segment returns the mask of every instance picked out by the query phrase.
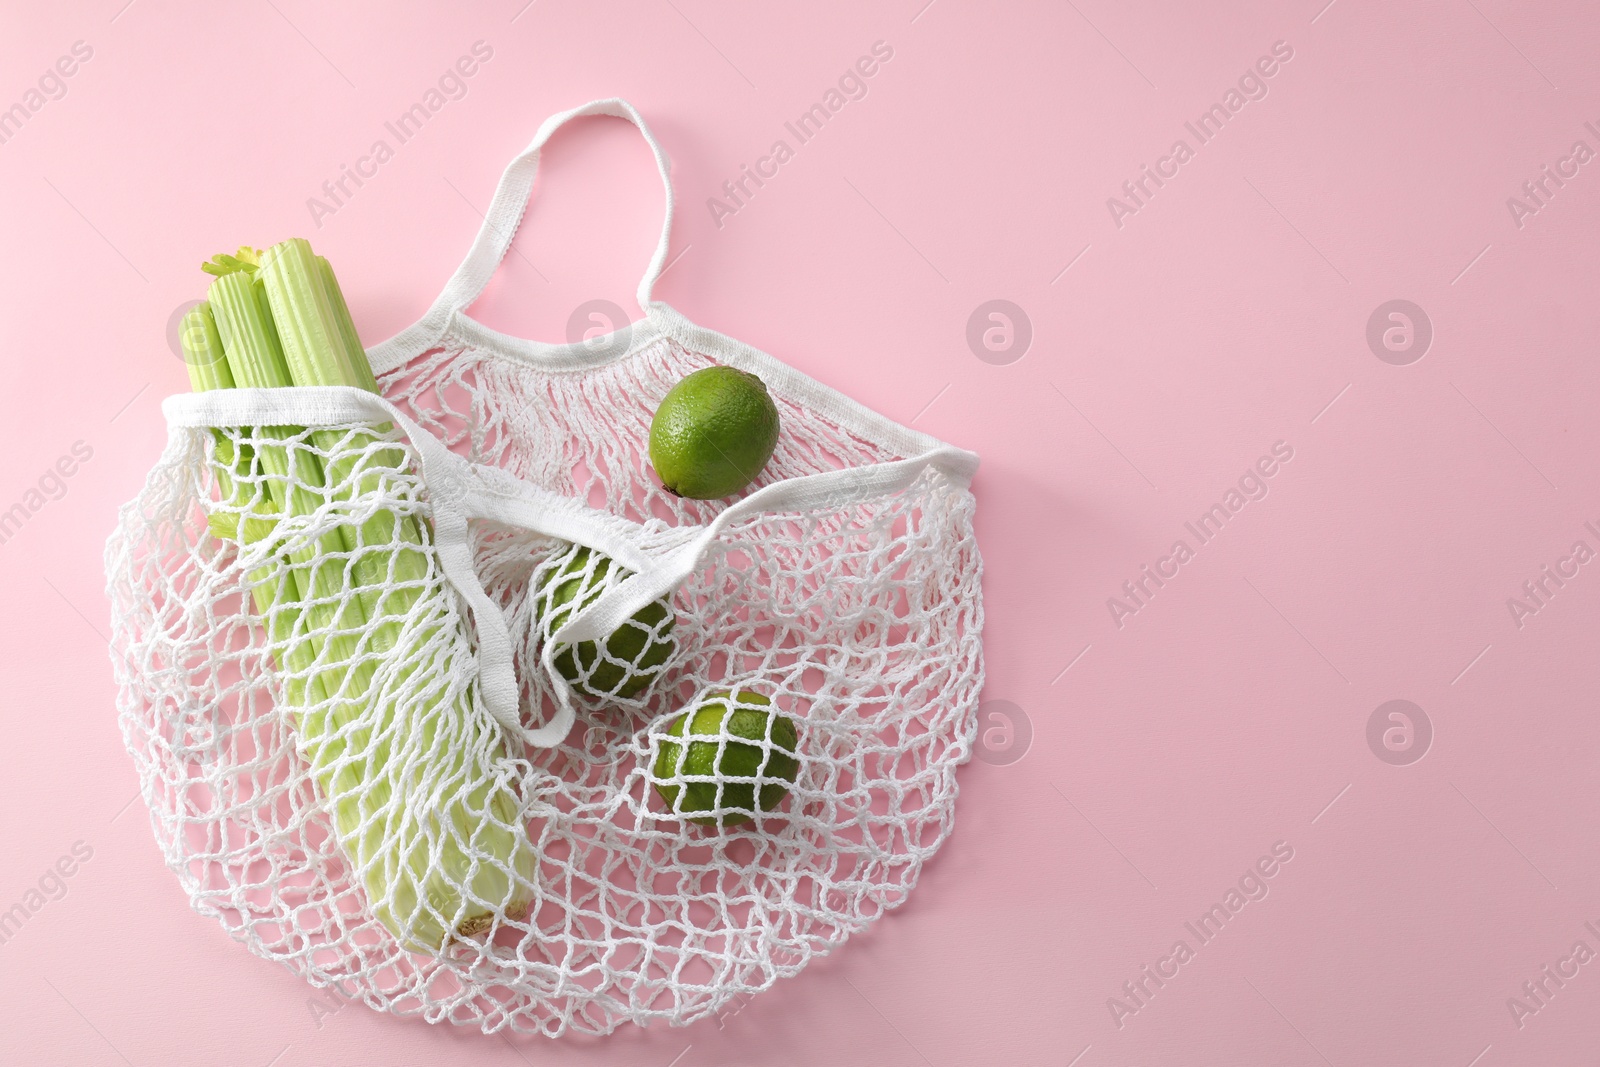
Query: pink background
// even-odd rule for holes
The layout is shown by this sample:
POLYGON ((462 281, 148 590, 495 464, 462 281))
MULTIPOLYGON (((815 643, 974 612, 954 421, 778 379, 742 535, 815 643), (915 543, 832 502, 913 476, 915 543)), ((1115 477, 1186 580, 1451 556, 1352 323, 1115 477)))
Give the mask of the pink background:
MULTIPOLYGON (((0 38, 0 107, 16 102, 78 40, 94 53, 0 150, 0 300, 9 381, 0 399, 0 510, 20 501, 79 440, 93 453, 0 549, 8 741, 0 749, 0 909, 20 901, 76 842, 93 855, 0 949, 0 1026, 8 1062, 135 1065, 600 1064, 688 1067, 766 1064, 1591 1064, 1600 1053, 1600 961, 1587 964, 1519 1027, 1506 1002, 1600 927, 1595 640, 1600 568, 1587 564, 1519 627, 1506 602, 1600 525, 1594 236, 1600 219, 1600 163, 1588 163, 1519 227, 1505 201, 1580 140, 1600 151, 1600 10, 1582 1, 1115 3, 666 3, 317 4, 302 0, 213 5, 112 1, 13 7, 0 38), (659 295, 697 321, 749 341, 894 418, 981 453, 979 531, 986 564, 988 701, 1011 701, 1010 730, 986 708, 985 756, 963 769, 958 829, 906 907, 831 958, 719 1021, 561 1042, 491 1038, 326 1005, 296 978, 251 956, 190 910, 159 858, 114 719, 100 547, 165 440, 159 399, 187 385, 165 336, 172 311, 204 289, 196 263, 217 250, 304 234, 337 264, 364 339, 375 343, 418 318, 466 250, 501 169, 548 114, 608 94, 637 103, 671 154, 681 213, 659 295), (894 57, 742 210, 717 224, 705 203, 881 39, 894 57), (315 227, 305 204, 479 39, 494 56, 350 201, 315 227), (1105 201, 1156 159, 1277 40, 1294 50, 1266 87, 1119 229, 1105 201), (1294 459, 1120 629, 1106 605, 1279 440, 1294 459), (1214 903, 1278 841, 1294 850, 1268 887, 1119 1027, 1108 1004, 1214 903), (1431 348, 1408 366, 1380 361, 1365 339, 1368 316, 1392 298, 1420 304, 1434 328, 1431 348), (965 338, 969 315, 991 298, 1019 304, 1034 331, 1027 353, 1003 366, 978 359, 965 338), (1389 699, 1415 701, 1434 728, 1425 759, 1394 766, 1368 746, 1367 719, 1389 699)), ((574 307, 600 297, 627 307, 659 225, 659 193, 645 146, 625 123, 591 119, 554 140, 523 232, 476 314, 498 329, 559 342, 574 307)))

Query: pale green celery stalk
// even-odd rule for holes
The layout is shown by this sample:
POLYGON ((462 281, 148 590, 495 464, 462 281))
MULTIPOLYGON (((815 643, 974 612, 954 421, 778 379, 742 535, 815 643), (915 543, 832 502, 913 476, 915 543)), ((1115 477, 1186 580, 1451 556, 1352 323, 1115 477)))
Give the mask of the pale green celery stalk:
MULTIPOLYGON (((333 815, 337 837, 360 872, 369 897, 380 911, 393 883, 387 844, 390 830, 379 816, 388 804, 392 789, 382 770, 391 755, 387 740, 350 724, 363 718, 370 701, 377 658, 359 645, 368 620, 350 578, 348 530, 341 525, 320 535, 315 544, 291 553, 295 577, 307 604, 306 623, 324 652, 317 678, 323 693, 336 699, 315 705, 302 703, 292 708, 304 752, 333 815)), ((275 388, 293 385, 264 295, 246 272, 220 275, 209 293, 228 363, 238 384, 248 388, 275 388)), ((257 451, 276 504, 291 515, 308 515, 320 505, 318 490, 326 483, 320 460, 306 446, 262 445, 257 451)), ((286 443, 305 432, 299 427, 263 427, 261 436, 286 443)), ((379 914, 391 931, 409 941, 405 926, 379 914)), ((421 940, 436 945, 444 935, 442 926, 424 936, 421 940)))
MULTIPOLYGON (((290 239, 266 251, 258 274, 277 323, 289 372, 296 385, 351 386, 378 394, 377 384, 329 265, 302 239, 290 239)), ((424 589, 429 571, 424 539, 416 519, 383 508, 362 523, 350 547, 368 546, 356 555, 357 576, 368 618, 405 615, 424 589), (400 586, 385 594, 382 587, 390 581, 400 586)), ((385 445, 372 433, 326 430, 315 437, 320 448, 339 457, 328 464, 328 484, 340 500, 382 491, 385 472, 404 470, 405 452, 385 445)), ((379 650, 391 648, 399 632, 376 628, 373 637, 379 650)), ((387 433, 389 423, 376 428, 387 433)))
POLYGON ((329 304, 335 327, 341 340, 342 365, 350 384, 376 394, 380 391, 343 296, 330 262, 324 257, 315 255, 316 278, 329 304))
MULTIPOLYGON (((284 671, 285 697, 296 706, 323 699, 320 682, 311 674, 318 651, 311 641, 295 635, 300 616, 299 599, 292 574, 267 567, 250 572, 252 600, 267 630, 269 649, 284 671)), ((256 488, 254 454, 248 445, 238 444, 222 429, 212 430, 216 461, 224 468, 216 473, 225 502, 238 511, 214 512, 207 519, 214 535, 248 544, 270 539, 275 533, 278 507, 256 488)), ((187 313, 179 332, 192 387, 195 392, 235 387, 210 306, 204 301, 187 313)))
MULTIPOLYGON (((332 321, 327 340, 334 344, 342 383, 379 395, 381 391, 361 343, 330 262, 323 256, 313 256, 315 279, 325 300, 332 321)), ((364 464, 359 492, 380 486, 384 469, 404 471, 408 465, 405 453, 399 448, 370 448, 364 464)), ((427 572, 427 558, 420 550, 402 549, 397 555, 397 579, 423 581, 427 572)), ((421 521, 414 516, 399 517, 398 534, 407 545, 422 546, 426 544, 421 521)), ((405 613, 420 590, 420 586, 398 590, 391 594, 396 602, 384 607, 389 611, 405 613)), ((377 427, 379 433, 388 433, 393 423, 384 422, 377 427)), ((388 532, 381 518, 375 533, 388 532)), ((307 243, 303 251, 309 254, 310 248, 307 243)), ((300 256, 298 248, 292 255, 300 256)))
MULTIPOLYGON (((317 280, 328 302, 337 335, 341 342, 339 353, 341 371, 346 383, 376 395, 382 395, 330 263, 325 257, 315 256, 317 280)), ((405 471, 407 464, 404 452, 397 448, 375 450, 370 464, 377 467, 405 471)), ((408 515, 403 521, 402 536, 411 543, 423 544, 422 521, 408 515)), ((379 432, 386 433, 392 429, 392 423, 385 422, 378 427, 379 432)))
MULTIPOLYGON (((368 647, 398 661, 391 677, 394 689, 412 694, 405 722, 393 722, 398 709, 383 709, 390 717, 377 729, 381 737, 403 739, 407 750, 427 754, 425 759, 396 760, 387 767, 375 759, 365 769, 371 787, 381 780, 398 796, 416 799, 417 814, 400 814, 401 824, 386 827, 391 836, 383 877, 392 894, 371 893, 381 920, 404 939, 438 945, 450 929, 466 936, 488 928, 496 911, 512 912, 527 903, 534 862, 532 848, 519 817, 520 805, 508 784, 484 778, 470 759, 485 739, 468 733, 477 721, 463 695, 454 706, 440 706, 443 679, 429 677, 442 635, 438 621, 405 630, 405 619, 418 604, 429 579, 429 562, 421 523, 382 508, 358 526, 347 527, 362 604, 369 620, 368 647), (466 783, 442 811, 428 800, 458 783, 466 783), (468 852, 491 855, 497 863, 475 863, 468 852), (382 585, 397 585, 385 595, 382 585)), ((290 377, 297 386, 351 386, 377 392, 376 383, 330 268, 299 238, 269 248, 256 273, 268 301, 290 377)), ((389 474, 405 471, 405 451, 380 441, 374 433, 325 431, 317 444, 330 454, 356 454, 327 463, 329 494, 338 501, 381 492, 389 474)), ((493 737, 491 766, 504 760, 504 747, 493 737)))
MULTIPOLYGON (((326 663, 339 665, 324 682, 330 695, 339 695, 341 688, 354 690, 344 694, 344 700, 357 701, 364 695, 365 685, 351 686, 345 676, 358 654, 359 640, 367 622, 358 598, 347 596, 346 566, 349 548, 341 528, 335 528, 289 553, 298 592, 304 606, 306 629, 319 635, 326 663)), ((291 384, 271 319, 264 313, 246 273, 234 273, 218 278, 208 294, 226 362, 236 385, 243 388, 283 387, 291 384)), ((291 442, 305 431, 299 427, 261 427, 260 437, 284 444, 262 445, 256 451, 267 490, 280 513, 299 516, 313 513, 320 505, 324 476, 319 460, 309 448, 291 442)))
MULTIPOLYGON (((202 302, 186 313, 180 327, 180 340, 192 388, 196 392, 233 387, 234 383, 225 360, 209 305, 202 302)), ((233 470, 248 471, 251 457, 237 449, 233 440, 222 429, 213 429, 214 454, 220 468, 214 472, 222 502, 232 508, 237 507, 240 485, 233 477, 233 470)), ((238 537, 239 513, 233 510, 212 510, 207 514, 207 525, 214 536, 222 540, 233 540, 238 537)))

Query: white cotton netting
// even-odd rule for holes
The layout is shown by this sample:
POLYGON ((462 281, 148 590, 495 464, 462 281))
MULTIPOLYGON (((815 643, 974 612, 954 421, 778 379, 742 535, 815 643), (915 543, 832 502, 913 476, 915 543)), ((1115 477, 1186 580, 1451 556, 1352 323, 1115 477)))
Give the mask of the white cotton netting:
MULTIPOLYGON (((957 766, 969 757, 982 678, 980 569, 968 489, 930 466, 908 488, 863 502, 762 514, 729 525, 669 602, 634 615, 628 637, 564 650, 577 721, 562 744, 543 750, 506 739, 479 694, 474 628, 461 596, 443 577, 431 545, 430 498, 415 451, 392 426, 174 429, 170 446, 107 545, 122 731, 139 770, 157 841, 195 906, 260 955, 378 1009, 497 1031, 609 1033, 624 1021, 690 1023, 794 973, 903 901, 952 826, 957 766), (732 694, 758 731, 695 716, 689 739, 668 734, 684 710, 732 694), (716 757, 741 745, 746 757, 707 777, 692 751, 707 743, 716 757), (652 782, 665 745, 675 789, 677 812, 652 782)), ((728 504, 673 498, 652 481, 644 449, 651 414, 672 383, 713 360, 663 338, 604 366, 551 371, 451 339, 382 378, 386 397, 465 458, 629 521, 644 551, 677 544, 728 504)), ((474 521, 471 532, 477 575, 511 630, 524 725, 538 727, 556 716, 557 692, 539 657, 553 625, 628 574, 597 551, 516 528, 474 521)), ((756 484, 901 458, 772 389, 783 420, 778 451, 756 484)))

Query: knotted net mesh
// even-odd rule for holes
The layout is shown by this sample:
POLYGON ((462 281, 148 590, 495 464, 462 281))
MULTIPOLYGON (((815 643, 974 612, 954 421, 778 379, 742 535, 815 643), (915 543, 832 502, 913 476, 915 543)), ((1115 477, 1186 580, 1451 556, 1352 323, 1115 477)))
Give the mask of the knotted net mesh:
MULTIPOLYGON (((469 531, 477 576, 511 630, 524 725, 549 723, 565 685, 577 718, 562 744, 535 749, 506 738, 480 697, 472 617, 435 558, 429 492, 405 435, 387 425, 174 429, 169 446, 107 545, 120 719, 161 849, 195 906, 257 954, 378 1009, 497 1031, 608 1033, 624 1022, 688 1024, 799 970, 902 902, 952 827, 957 767, 969 755, 982 676, 980 574, 969 490, 931 466, 906 488, 868 499, 756 514, 728 525, 668 600, 646 606, 610 639, 554 650, 555 678, 539 658, 559 622, 629 574, 598 551, 528 530, 475 520, 469 531)), ((651 413, 672 384, 713 359, 663 338, 602 366, 551 371, 451 338, 382 378, 385 397, 468 461, 622 519, 647 557, 679 545, 729 503, 673 498, 652 481, 645 452, 651 413)), ((903 458, 772 389, 784 426, 776 453, 756 484, 903 458)))

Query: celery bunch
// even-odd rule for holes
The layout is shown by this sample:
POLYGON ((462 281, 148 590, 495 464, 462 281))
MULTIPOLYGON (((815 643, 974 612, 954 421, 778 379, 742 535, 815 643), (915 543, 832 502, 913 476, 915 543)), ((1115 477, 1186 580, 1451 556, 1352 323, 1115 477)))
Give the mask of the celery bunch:
MULTIPOLYGON (((245 428, 253 446, 220 429, 213 432, 220 504, 207 518, 212 533, 250 547, 265 541, 280 564, 251 571, 252 601, 265 626, 269 649, 286 677, 284 695, 304 754, 331 812, 337 839, 360 876, 377 919, 410 948, 437 949, 452 935, 469 936, 526 907, 535 859, 508 774, 499 736, 481 730, 460 700, 447 699, 436 671, 443 613, 429 610, 429 530, 414 517, 365 503, 407 462, 404 451, 380 439, 386 424, 368 431, 279 427, 245 428), (307 515, 330 506, 356 516, 313 537, 280 535, 280 519, 307 515)), ((302 239, 290 239, 261 253, 249 248, 216 257, 202 268, 217 276, 206 301, 189 312, 181 332, 193 389, 342 385, 379 391, 330 265, 302 239)))

